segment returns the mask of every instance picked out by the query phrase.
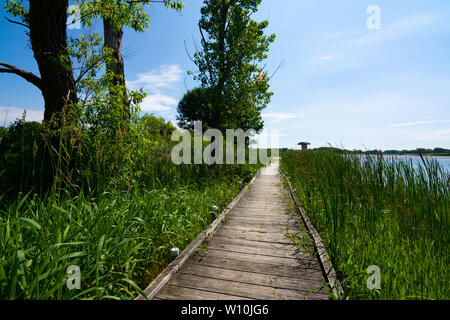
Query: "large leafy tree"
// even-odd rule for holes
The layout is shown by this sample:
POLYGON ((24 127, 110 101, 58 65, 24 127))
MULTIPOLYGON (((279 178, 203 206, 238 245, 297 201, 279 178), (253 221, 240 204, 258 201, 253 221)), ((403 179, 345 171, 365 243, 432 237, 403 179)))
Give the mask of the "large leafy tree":
POLYGON ((103 22, 104 47, 109 50, 112 59, 109 59, 106 64, 106 71, 111 74, 112 82, 113 86, 122 88, 119 90, 114 90, 122 97, 124 109, 126 113, 130 114, 130 106, 125 85, 125 73, 122 52, 123 28, 126 26, 138 32, 143 32, 147 30, 149 25, 149 18, 144 9, 148 5, 155 2, 164 4, 167 8, 171 8, 180 11, 183 6, 182 1, 166 0, 159 1, 143 0, 78 0, 81 10, 81 19, 83 24, 90 26, 94 18, 101 18, 103 22))
MULTIPOLYGON (((0 73, 8 73, 17 75, 36 86, 41 92, 45 102, 44 121, 50 121, 55 115, 57 119, 61 119, 60 115, 63 110, 69 111, 77 102, 77 95, 67 41, 66 27, 68 0, 58 0, 50 1, 30 0, 28 6, 23 4, 24 0, 8 0, 5 5, 6 11, 20 20, 18 21, 8 20, 26 28, 29 37, 32 50, 39 69, 39 76, 7 63, 0 62, 0 73)), ((54 123, 58 124, 59 120, 54 123)))
MULTIPOLYGON (((202 88, 209 90, 208 99, 210 99, 210 118, 189 119, 190 114, 184 113, 182 108, 179 117, 180 123, 195 120, 207 121, 207 126, 222 129, 254 129, 257 133, 262 129, 264 124, 260 113, 267 105, 270 100, 272 93, 268 91, 269 87, 267 74, 260 65, 267 56, 270 43, 274 41, 275 35, 265 36, 264 31, 268 25, 268 21, 258 22, 251 19, 251 15, 256 12, 261 0, 204 0, 204 5, 201 10, 201 18, 198 25, 200 30, 202 50, 195 52, 192 59, 199 71, 194 74, 194 79, 200 81, 202 88)), ((206 113, 198 113, 200 117, 206 113)))
POLYGON ((177 114, 178 125, 182 128, 189 130, 194 130, 194 121, 202 121, 203 125, 203 131, 213 122, 212 115, 211 94, 211 90, 200 87, 198 87, 187 92, 180 101, 177 108, 178 116, 177 114))

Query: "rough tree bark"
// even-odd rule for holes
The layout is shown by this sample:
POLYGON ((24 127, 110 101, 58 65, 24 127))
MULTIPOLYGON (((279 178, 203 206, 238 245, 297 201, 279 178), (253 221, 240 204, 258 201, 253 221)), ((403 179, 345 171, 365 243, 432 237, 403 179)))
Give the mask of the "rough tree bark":
POLYGON ((18 68, 6 63, 0 63, 0 73, 7 73, 16 74, 34 85, 41 90, 45 102, 44 121, 50 121, 54 115, 59 115, 65 108, 68 112, 72 105, 77 102, 77 97, 74 78, 67 45, 66 25, 67 17, 68 0, 55 0, 51 1, 37 0, 30 0, 28 16, 28 25, 20 22, 19 24, 28 28, 31 45, 40 73, 39 77, 30 72, 18 68))
POLYGON ((58 115, 65 109, 70 110, 71 106, 77 102, 77 96, 75 86, 75 82, 67 44, 66 26, 67 16, 68 0, 56 0, 50 1, 34 0, 30 0, 29 17, 30 40, 32 49, 39 68, 41 83, 40 87, 45 103, 44 121, 49 121, 53 115, 58 115))
POLYGON ((124 110, 129 116, 130 110, 125 83, 124 63, 123 58, 121 52, 122 48, 123 28, 121 25, 120 28, 116 28, 108 18, 103 18, 104 36, 104 46, 112 50, 114 61, 106 64, 106 69, 114 74, 113 81, 114 86, 123 86, 123 98, 124 110))

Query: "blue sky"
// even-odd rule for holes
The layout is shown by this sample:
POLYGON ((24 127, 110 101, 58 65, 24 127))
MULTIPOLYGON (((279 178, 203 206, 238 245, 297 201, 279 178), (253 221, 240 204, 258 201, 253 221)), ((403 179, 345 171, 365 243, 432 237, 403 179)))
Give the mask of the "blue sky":
MULTIPOLYGON (((450 0, 419 1, 415 0, 340 0, 307 1, 303 0, 263 0, 258 13, 253 16, 257 20, 269 19, 268 33, 277 33, 277 40, 272 44, 266 69, 273 71, 283 59, 284 66, 271 81, 272 101, 263 112, 266 131, 279 130, 279 146, 294 147, 298 141, 310 141, 313 147, 325 146, 329 143, 351 149, 412 149, 418 147, 450 147, 450 0), (381 29, 369 30, 366 23, 370 15, 366 11, 370 5, 377 5, 381 11, 381 29)), ((197 86, 185 72, 195 69, 185 52, 184 43, 193 51, 192 38, 199 40, 197 24, 202 4, 201 0, 187 0, 181 15, 155 4, 148 11, 150 18, 150 30, 142 35, 127 29, 124 38, 125 69, 128 85, 133 88, 143 87, 150 94, 141 108, 147 112, 174 120, 178 101, 187 90, 197 86)), ((42 118, 43 101, 39 90, 14 75, 0 74, 0 124, 6 123, 26 110, 30 120, 42 118)), ((10 24, 1 18, 0 23, 0 60, 39 74, 22 27, 10 24)), ((79 30, 68 30, 68 36, 77 36, 79 30)), ((0 17, 6 13, 1 9, 0 17)))

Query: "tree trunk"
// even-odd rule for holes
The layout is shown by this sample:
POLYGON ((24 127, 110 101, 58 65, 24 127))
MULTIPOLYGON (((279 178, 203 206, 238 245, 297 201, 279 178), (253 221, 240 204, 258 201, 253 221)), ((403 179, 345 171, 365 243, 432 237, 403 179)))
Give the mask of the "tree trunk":
POLYGON ((113 86, 123 86, 123 104, 124 110, 129 116, 130 112, 130 108, 127 95, 125 84, 124 63, 123 58, 121 53, 122 47, 123 30, 123 26, 120 26, 120 28, 116 28, 108 18, 103 18, 104 36, 104 46, 112 50, 114 61, 106 64, 106 69, 114 74, 113 81, 113 86))
POLYGON ((216 88, 216 93, 213 97, 214 101, 213 100, 214 110, 213 117, 213 121, 215 128, 222 130, 224 123, 222 123, 222 114, 225 108, 223 100, 223 92, 225 84, 226 75, 225 52, 225 32, 227 17, 229 8, 226 0, 222 0, 220 10, 220 26, 218 38, 219 61, 218 72, 218 82, 216 88))
POLYGON ((59 117, 62 111, 70 111, 72 104, 77 103, 77 97, 73 72, 67 45, 66 25, 67 17, 68 0, 55 0, 51 1, 35 0, 30 0, 29 15, 30 40, 32 49, 39 68, 41 77, 40 88, 45 102, 44 121, 50 121, 54 115, 59 117))

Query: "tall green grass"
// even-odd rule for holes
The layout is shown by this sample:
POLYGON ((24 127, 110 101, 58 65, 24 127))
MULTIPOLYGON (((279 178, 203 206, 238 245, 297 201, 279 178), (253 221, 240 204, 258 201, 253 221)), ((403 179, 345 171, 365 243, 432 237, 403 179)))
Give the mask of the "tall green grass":
MULTIPOLYGON (((237 170, 223 168, 223 172, 207 175, 194 181, 184 181, 174 175, 170 181, 161 181, 155 178, 151 186, 142 183, 136 183, 131 193, 115 189, 95 197, 84 193, 74 196, 68 192, 53 193, 49 198, 42 199, 32 194, 19 194, 16 200, 0 207, 0 299, 92 299, 134 297, 140 292, 138 288, 144 288, 170 261, 169 251, 171 247, 184 248, 203 230, 214 220, 210 206, 215 205, 223 209, 239 191, 238 181, 247 179, 252 170, 238 174, 237 170), (67 269, 72 264, 81 268, 81 290, 69 290, 66 285, 68 276, 67 269)), ((178 167, 179 172, 194 170, 178 167)))
POLYGON ((138 295, 170 262, 170 248, 177 247, 182 250, 216 218, 210 209, 214 205, 222 209, 240 192, 238 181, 248 182, 260 165, 174 165, 169 157, 173 143, 162 135, 150 133, 145 123, 138 122, 128 127, 127 131, 108 134, 101 130, 85 130, 75 126, 63 129, 58 149, 48 150, 43 136, 47 133, 40 125, 18 121, 2 132, 0 143, 0 283, 0 299, 131 299, 138 295), (81 273, 81 288, 70 290, 67 285, 69 266, 79 266, 81 273))
POLYGON ((21 195, 14 204, 0 210, 0 297, 4 299, 45 299, 102 298, 128 296, 133 298, 139 292, 129 283, 134 282, 143 289, 169 262, 169 251, 171 247, 183 248, 193 240, 197 234, 206 228, 212 220, 211 206, 216 205, 222 208, 238 193, 239 189, 236 182, 227 177, 219 177, 203 184, 192 184, 174 183, 154 189, 138 188, 130 195, 118 192, 106 192, 97 198, 91 198, 81 194, 75 198, 68 194, 43 201, 32 195, 21 195), (81 267, 81 290, 70 290, 66 287, 67 269, 71 264, 81 267))
POLYGON ((283 171, 287 173, 297 190, 297 197, 325 242, 335 269, 343 272, 343 285, 346 297, 352 299, 450 299, 450 279, 447 268, 450 264, 449 235, 450 220, 449 175, 437 162, 429 161, 424 165, 419 167, 410 161, 391 159, 384 159, 381 155, 364 157, 340 155, 332 152, 290 151, 283 154, 281 162, 283 171), (368 290, 367 283, 369 275, 366 271, 370 265, 378 265, 381 271, 381 290, 368 290))

